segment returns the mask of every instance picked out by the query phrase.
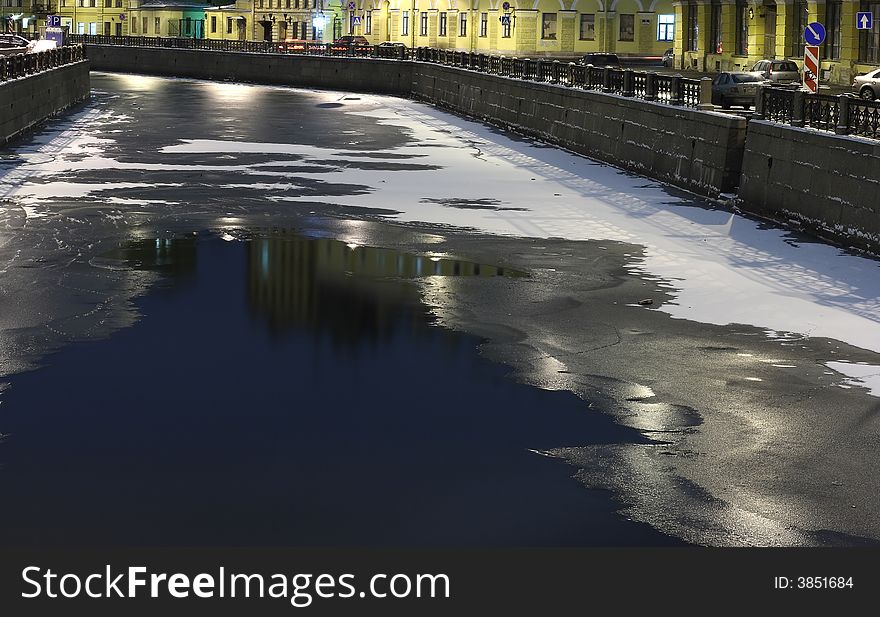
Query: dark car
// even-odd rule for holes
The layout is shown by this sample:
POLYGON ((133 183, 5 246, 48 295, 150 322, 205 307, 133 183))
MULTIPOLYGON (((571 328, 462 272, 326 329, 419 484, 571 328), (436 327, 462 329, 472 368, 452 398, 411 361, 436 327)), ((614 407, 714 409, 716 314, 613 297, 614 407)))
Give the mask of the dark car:
POLYGON ((362 53, 370 51, 373 48, 366 37, 359 35, 346 35, 335 39, 331 45, 331 50, 338 52, 354 51, 362 53))
POLYGON ((674 59, 674 49, 670 48, 665 51, 662 57, 661 61, 663 66, 670 69, 673 65, 674 59))
POLYGON ((758 86, 766 81, 763 77, 757 76, 749 72, 721 72, 712 81, 712 103, 726 109, 734 105, 740 105, 747 109, 751 108, 754 104, 758 86))
POLYGON ((280 42, 279 41, 278 48, 279 52, 287 53, 306 52, 313 48, 321 46, 321 42, 316 40, 294 39, 290 38, 280 42))
POLYGON ((580 64, 587 65, 592 65, 598 67, 602 67, 609 66, 617 69, 622 68, 619 58, 615 53, 586 53, 580 61, 580 64))
POLYGON ((377 47, 384 48, 406 48, 405 44, 401 42, 387 41, 378 44, 377 47))
POLYGON ((361 35, 346 35, 338 38, 333 41, 334 46, 339 45, 367 46, 371 45, 370 44, 367 38, 361 35))

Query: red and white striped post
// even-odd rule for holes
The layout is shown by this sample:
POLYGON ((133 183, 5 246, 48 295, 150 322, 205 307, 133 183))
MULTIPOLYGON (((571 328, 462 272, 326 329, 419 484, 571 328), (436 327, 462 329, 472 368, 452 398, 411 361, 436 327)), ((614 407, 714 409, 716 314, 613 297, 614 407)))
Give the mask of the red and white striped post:
POLYGON ((819 46, 805 46, 803 74, 803 85, 815 94, 818 90, 819 70, 819 46))

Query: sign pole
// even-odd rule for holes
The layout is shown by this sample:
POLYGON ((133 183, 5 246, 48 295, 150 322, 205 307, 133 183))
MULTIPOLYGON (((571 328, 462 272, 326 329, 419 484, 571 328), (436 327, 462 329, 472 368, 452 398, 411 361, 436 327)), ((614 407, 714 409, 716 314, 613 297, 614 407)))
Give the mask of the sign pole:
POLYGON ((818 89, 819 75, 819 47, 824 41, 826 37, 826 31, 823 25, 818 22, 813 22, 808 24, 804 32, 805 48, 804 55, 803 78, 803 85, 813 93, 817 93, 818 89))
POLYGON ((804 52, 803 85, 813 93, 817 93, 819 81, 819 46, 813 46, 807 45, 804 52))

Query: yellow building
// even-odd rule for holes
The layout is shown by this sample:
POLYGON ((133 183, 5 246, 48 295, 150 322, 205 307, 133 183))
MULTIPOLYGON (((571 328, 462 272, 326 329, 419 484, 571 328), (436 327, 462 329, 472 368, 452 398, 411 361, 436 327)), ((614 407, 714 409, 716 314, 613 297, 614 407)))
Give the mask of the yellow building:
POLYGON ((69 33, 80 34, 97 34, 121 36, 129 34, 126 23, 127 15, 128 0, 57 0, 57 14, 61 16, 62 26, 69 26, 69 33))
POLYGON ((340 4, 339 0, 333 0, 333 8, 328 0, 238 0, 234 3, 207 10, 206 18, 207 38, 214 39, 229 39, 263 41, 281 41, 288 39, 329 42, 338 37, 341 32, 340 4))
MULTIPOLYGON (((421 46, 525 57, 574 57, 590 51, 611 51, 623 56, 658 56, 674 46, 676 68, 711 72, 748 68, 763 58, 789 58, 801 62, 803 55, 803 33, 807 24, 815 20, 825 25, 829 36, 822 46, 821 81, 849 84, 852 76, 880 65, 880 0, 483 0, 239 0, 220 7, 209 3, 126 0, 57 0, 64 23, 75 33, 162 36, 193 36, 198 38, 273 41, 292 39, 331 41, 342 35, 363 35, 372 43, 396 41, 411 47, 421 46), (856 12, 872 12, 875 20, 872 30, 856 29, 856 12)), ((33 0, 0 0, 0 9, 26 16, 33 0)))
POLYGON ((574 56, 593 51, 608 51, 623 55, 658 56, 673 45, 675 16, 671 0, 505 0, 356 0, 354 10, 348 2, 344 6, 346 33, 365 35, 371 42, 399 41, 411 46, 424 46, 521 56, 574 56))
POLYGON ((45 27, 46 15, 54 11, 58 0, 0 0, 0 31, 5 32, 24 34, 38 34, 40 26, 45 27))
POLYGON ((206 38, 217 40, 252 40, 253 10, 252 2, 245 0, 240 0, 235 3, 210 8, 206 10, 206 38))
POLYGON ((821 65, 820 81, 849 85, 853 76, 880 66, 880 0, 804 1, 777 2, 768 0, 734 0, 734 2, 707 1, 675 3, 676 19, 682 26, 677 32, 675 45, 676 55, 675 66, 679 68, 713 71, 749 68, 760 59, 787 58, 802 64, 804 49, 803 33, 810 22, 818 22, 824 25, 827 32, 825 43, 820 47, 821 65), (857 30, 856 13, 862 11, 873 13, 873 29, 857 30))

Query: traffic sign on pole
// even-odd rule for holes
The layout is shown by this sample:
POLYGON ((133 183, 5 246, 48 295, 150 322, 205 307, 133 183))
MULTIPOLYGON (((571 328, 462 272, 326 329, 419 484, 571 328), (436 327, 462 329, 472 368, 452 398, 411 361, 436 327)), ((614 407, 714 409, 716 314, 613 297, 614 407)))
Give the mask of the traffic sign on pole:
POLYGON ((808 24, 805 30, 804 37, 805 41, 808 46, 816 46, 820 45, 824 42, 826 35, 825 27, 820 22, 813 22, 808 24))
POLYGON ((806 46, 804 55, 803 78, 804 86, 808 88, 812 93, 816 93, 818 89, 819 73, 819 48, 817 44, 816 46, 806 46))
POLYGON ((856 28, 862 30, 871 30, 873 27, 873 13, 869 12, 856 12, 856 28))

